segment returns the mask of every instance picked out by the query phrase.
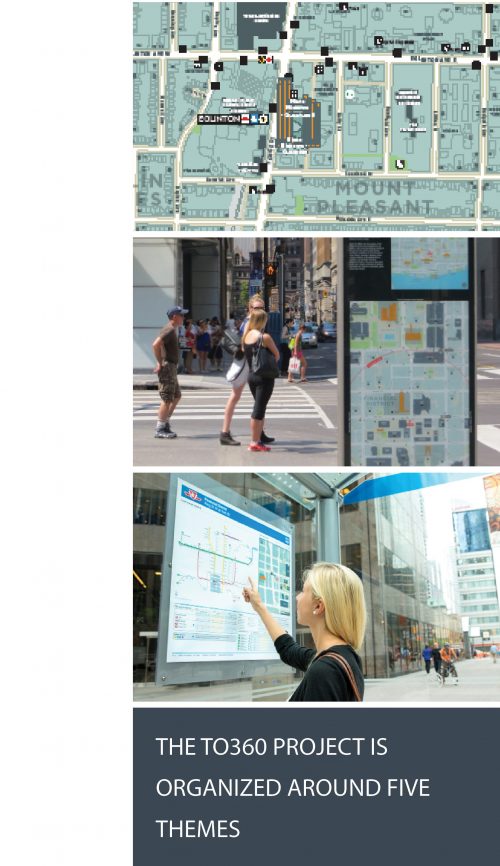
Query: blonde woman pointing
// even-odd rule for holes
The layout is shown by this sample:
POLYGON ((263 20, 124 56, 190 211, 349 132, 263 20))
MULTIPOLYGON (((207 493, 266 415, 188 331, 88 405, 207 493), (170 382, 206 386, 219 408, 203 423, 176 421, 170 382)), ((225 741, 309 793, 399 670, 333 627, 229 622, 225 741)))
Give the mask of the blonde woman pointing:
POLYGON ((358 652, 364 638, 366 622, 366 612, 363 587, 360 578, 350 569, 342 565, 320 562, 304 572, 302 590, 297 596, 297 622, 310 628, 315 646, 314 650, 300 646, 281 626, 266 608, 253 581, 249 578, 250 587, 243 589, 243 596, 259 616, 268 632, 282 661, 294 668, 304 671, 305 676, 289 700, 293 702, 300 701, 362 701, 364 690, 364 681, 358 652))

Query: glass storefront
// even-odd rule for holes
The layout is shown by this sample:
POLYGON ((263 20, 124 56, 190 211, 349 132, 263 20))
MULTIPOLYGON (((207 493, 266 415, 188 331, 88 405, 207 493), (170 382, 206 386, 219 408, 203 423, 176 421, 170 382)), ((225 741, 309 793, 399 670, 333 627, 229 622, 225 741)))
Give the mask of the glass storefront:
POLYGON ((364 671, 367 677, 392 677, 420 670, 422 666, 421 651, 425 644, 437 641, 442 645, 445 640, 460 646, 462 639, 459 617, 447 614, 445 607, 431 607, 428 603, 429 564, 426 554, 426 540, 423 504, 419 492, 408 492, 341 508, 341 527, 342 561, 361 575, 364 583, 368 617, 367 631, 363 648, 364 671))

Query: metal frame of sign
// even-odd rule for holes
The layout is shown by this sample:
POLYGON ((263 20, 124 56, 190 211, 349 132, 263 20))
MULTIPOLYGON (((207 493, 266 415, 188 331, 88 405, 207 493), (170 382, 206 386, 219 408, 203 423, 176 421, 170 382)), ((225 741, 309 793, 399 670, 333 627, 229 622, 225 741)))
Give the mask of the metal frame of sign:
POLYGON ((172 560, 171 553, 173 549, 176 505, 179 479, 187 482, 246 512, 252 516, 285 532, 290 535, 291 574, 290 578, 292 613, 292 636, 295 637, 295 559, 294 526, 261 506, 203 474, 180 473, 171 475, 169 486, 160 606, 156 669, 156 685, 166 685, 223 681, 280 673, 284 674, 284 666, 277 653, 275 660, 244 660, 167 662, 167 650, 171 584, 172 578, 172 560))
MULTIPOLYGON (((339 416, 343 418, 339 446, 344 465, 366 465, 352 464, 351 441, 351 386, 350 353, 350 302, 361 301, 446 301, 468 301, 469 366, 469 412, 470 422, 469 445, 469 465, 475 465, 476 449, 476 375, 475 371, 476 339, 475 273, 474 242, 471 238, 459 238, 467 244, 469 285, 467 289, 393 290, 391 282, 391 247, 393 238, 343 238, 339 260, 339 296, 338 311, 340 320, 338 353, 339 380, 342 384, 339 405, 339 416), (359 277, 354 278, 349 269, 349 259, 354 244, 377 244, 381 246, 383 265, 375 261, 376 267, 359 272, 359 277)), ((422 243, 435 242, 435 238, 422 238, 422 243)))

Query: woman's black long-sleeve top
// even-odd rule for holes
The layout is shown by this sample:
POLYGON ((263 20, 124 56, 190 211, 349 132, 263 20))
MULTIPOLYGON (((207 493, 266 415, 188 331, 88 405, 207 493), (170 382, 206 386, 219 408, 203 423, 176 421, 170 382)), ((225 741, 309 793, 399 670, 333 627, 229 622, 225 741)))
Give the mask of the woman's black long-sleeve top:
POLYGON ((343 657, 351 667, 361 696, 364 692, 364 682, 361 666, 361 660, 355 651, 348 645, 334 645, 316 655, 315 650, 301 647, 289 634, 279 636, 274 643, 282 661, 295 668, 306 672, 301 682, 289 700, 294 701, 312 701, 316 702, 327 701, 341 701, 350 702, 356 700, 351 686, 346 674, 339 663, 334 659, 324 655, 334 651, 343 657))

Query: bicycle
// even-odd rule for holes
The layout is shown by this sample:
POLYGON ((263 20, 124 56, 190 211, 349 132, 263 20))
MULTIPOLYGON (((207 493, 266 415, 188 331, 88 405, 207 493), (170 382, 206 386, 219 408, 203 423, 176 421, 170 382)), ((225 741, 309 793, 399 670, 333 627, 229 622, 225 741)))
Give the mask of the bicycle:
POLYGON ((450 677, 454 677, 454 685, 458 685, 458 675, 455 666, 453 662, 447 663, 442 663, 440 670, 437 674, 437 679, 441 686, 444 686, 447 678, 450 677))

